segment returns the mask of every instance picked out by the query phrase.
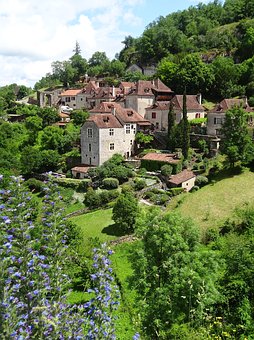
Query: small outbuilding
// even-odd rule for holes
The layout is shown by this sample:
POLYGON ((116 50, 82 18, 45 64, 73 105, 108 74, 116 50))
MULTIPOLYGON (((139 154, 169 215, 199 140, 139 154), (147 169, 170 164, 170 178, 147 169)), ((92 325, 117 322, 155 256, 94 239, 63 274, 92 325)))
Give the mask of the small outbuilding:
POLYGON ((186 169, 175 175, 171 175, 168 181, 169 188, 170 187, 172 188, 177 187, 181 187, 185 189, 186 191, 190 191, 193 187, 195 184, 196 175, 191 171, 186 169))
POLYGON ((83 179, 87 177, 87 174, 88 170, 92 167, 89 165, 81 164, 76 166, 71 169, 72 175, 75 178, 79 179, 83 179))

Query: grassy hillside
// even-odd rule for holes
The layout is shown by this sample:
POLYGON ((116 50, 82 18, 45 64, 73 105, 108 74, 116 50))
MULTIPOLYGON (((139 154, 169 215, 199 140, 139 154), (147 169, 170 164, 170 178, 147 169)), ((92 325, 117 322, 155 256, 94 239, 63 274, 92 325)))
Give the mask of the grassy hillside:
POLYGON ((218 179, 217 181, 206 186, 195 192, 181 195, 175 198, 168 207, 169 211, 175 208, 175 210, 180 212, 184 216, 191 217, 200 227, 202 232, 208 228, 219 227, 234 211, 237 207, 241 207, 246 203, 254 200, 254 173, 245 169, 241 174, 231 176, 227 178, 218 179))

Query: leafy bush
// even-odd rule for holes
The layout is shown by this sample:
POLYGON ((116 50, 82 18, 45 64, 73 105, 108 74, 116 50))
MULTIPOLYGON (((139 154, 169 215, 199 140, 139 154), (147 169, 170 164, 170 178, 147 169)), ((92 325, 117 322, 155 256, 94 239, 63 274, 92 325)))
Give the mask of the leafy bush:
POLYGON ((147 172, 146 168, 140 168, 137 173, 141 176, 145 176, 147 172))
POLYGON ((137 190, 141 190, 146 187, 146 181, 143 179, 136 178, 134 181, 134 189, 137 190))
POLYGON ((118 190, 109 190, 111 191, 104 190, 106 191, 103 191, 99 193, 100 199, 102 205, 105 205, 110 202, 117 198, 119 195, 120 194, 118 190))
POLYGON ((104 178, 102 181, 102 186, 106 189, 114 189, 118 188, 119 184, 119 182, 117 178, 104 178))
POLYGON ((208 184, 208 178, 205 176, 200 175, 196 177, 195 184, 196 186, 201 187, 207 184, 208 184))
POLYGON ((172 174, 173 168, 172 166, 168 164, 164 164, 161 168, 161 174, 165 176, 170 176, 172 174))
POLYGON ((59 184, 59 185, 67 188, 71 188, 77 191, 83 192, 87 191, 88 187, 92 184, 91 179, 81 179, 63 178, 55 178, 54 181, 55 182, 59 184))
POLYGON ((32 178, 28 179, 25 183, 25 184, 29 189, 30 190, 36 192, 42 192, 44 187, 45 187, 44 183, 39 180, 38 180, 34 178, 32 178))
POLYGON ((85 193, 84 203, 88 208, 92 209, 97 208, 101 206, 101 198, 99 194, 91 188, 88 188, 86 195, 85 193))
POLYGON ((172 196, 176 196, 183 192, 184 192, 184 188, 180 187, 175 187, 177 188, 171 188, 170 190, 170 194, 171 192, 172 196))
POLYGON ((127 184, 123 184, 121 187, 122 189, 122 193, 131 192, 132 192, 134 188, 132 187, 134 186, 128 183, 125 183, 127 184))

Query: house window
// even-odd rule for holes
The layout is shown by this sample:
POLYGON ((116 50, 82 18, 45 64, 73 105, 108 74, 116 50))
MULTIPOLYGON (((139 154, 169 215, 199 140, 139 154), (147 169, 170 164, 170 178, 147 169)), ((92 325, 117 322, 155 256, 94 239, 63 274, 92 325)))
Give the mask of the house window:
POLYGON ((214 124, 216 125, 223 124, 223 118, 219 117, 221 118, 215 117, 214 118, 214 124))
POLYGON ((87 136, 88 138, 92 138, 93 136, 93 132, 92 128, 88 128, 87 131, 87 136))
POLYGON ((66 97, 65 100, 65 102, 70 102, 70 97, 66 97))
POLYGON ((196 113, 195 118, 200 118, 200 113, 196 113))
POLYGON ((75 97, 71 97, 71 100, 74 101, 75 101, 75 97))
POLYGON ((91 144, 88 144, 88 149, 90 153, 91 151, 91 144))
POLYGON ((156 119, 156 112, 152 112, 152 119, 156 119))
POLYGON ((130 145, 133 145, 133 141, 131 139, 130 141, 130 145))
POLYGON ((109 130, 109 135, 112 136, 114 135, 114 130, 115 129, 111 128, 109 130))
POLYGON ((132 123, 131 128, 132 129, 134 129, 134 125, 132 123))
POLYGON ((114 150, 114 143, 110 143, 109 148, 110 150, 114 150))
POLYGON ((126 134, 130 134, 130 124, 126 124, 126 134))

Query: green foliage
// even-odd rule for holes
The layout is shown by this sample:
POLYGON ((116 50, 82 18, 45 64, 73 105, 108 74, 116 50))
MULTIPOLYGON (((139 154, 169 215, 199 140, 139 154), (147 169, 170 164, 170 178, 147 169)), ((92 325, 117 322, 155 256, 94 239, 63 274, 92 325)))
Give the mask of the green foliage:
POLYGON ((168 164, 164 164, 161 168, 161 174, 165 176, 170 176, 172 174, 172 170, 173 170, 172 166, 168 164))
POLYGON ((169 191, 172 196, 176 196, 184 192, 184 188, 180 187, 175 187, 177 188, 171 188, 170 191, 169 191))
POLYGON ((119 182, 117 178, 105 178, 102 180, 102 184, 103 188, 108 189, 114 189, 118 188, 119 184, 119 182))
POLYGON ((135 137, 135 141, 142 146, 145 147, 149 145, 150 145, 153 140, 153 136, 145 134, 142 132, 137 132, 135 137))
POLYGON ((202 250, 199 243, 199 235, 198 230, 191 221, 174 214, 162 215, 158 209, 151 209, 143 212, 137 222, 137 230, 138 236, 142 238, 142 242, 133 255, 133 260, 132 262, 134 270, 133 283, 138 293, 139 301, 139 309, 143 329, 149 338, 154 338, 169 339, 174 324, 192 323, 192 327, 198 326, 202 320, 208 308, 218 301, 219 294, 215 287, 218 273, 217 261, 211 251, 202 250), (138 280, 139 284, 135 285, 138 280))
POLYGON ((66 188, 71 188, 79 192, 84 192, 88 190, 91 185, 91 179, 82 179, 64 178, 56 178, 53 180, 59 184, 57 185, 59 185, 66 188))
POLYGON ((89 117, 89 113, 87 111, 81 110, 74 110, 72 111, 70 116, 72 120, 74 125, 79 126, 83 125, 88 117, 89 117))
POLYGON ((134 188, 136 191, 141 190, 146 187, 146 183, 145 179, 139 178, 135 178, 134 181, 134 188))
MULTIPOLYGON (((141 167, 145 168, 149 171, 159 171, 163 165, 168 164, 169 164, 168 162, 164 162, 156 161, 141 159, 141 167)), ((172 173, 175 174, 180 172, 182 168, 182 163, 180 160, 178 164, 174 163, 170 164, 172 167, 173 168, 172 173)))
POLYGON ((134 229, 135 224, 138 213, 138 204, 137 200, 133 195, 131 192, 124 192, 126 193, 120 195, 117 200, 113 208, 113 213, 112 218, 119 228, 125 232, 132 232, 134 229))
POLYGON ((225 119, 222 129, 223 138, 223 142, 221 147, 221 151, 227 156, 230 166, 234 166, 237 161, 240 161, 245 164, 251 161, 253 158, 254 147, 253 142, 249 134, 247 126, 247 117, 245 112, 243 108, 239 107, 234 107, 226 112, 225 119))
POLYGON ((37 193, 42 192, 45 187, 45 186, 42 181, 38 180, 35 178, 29 178, 25 183, 25 184, 29 189, 30 190, 33 192, 37 193))
POLYGON ((195 185, 198 185, 196 186, 201 187, 207 184, 208 184, 208 178, 206 176, 198 175, 195 180, 195 185))

